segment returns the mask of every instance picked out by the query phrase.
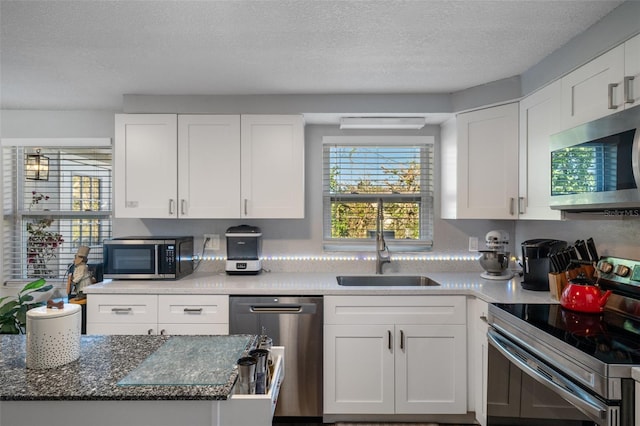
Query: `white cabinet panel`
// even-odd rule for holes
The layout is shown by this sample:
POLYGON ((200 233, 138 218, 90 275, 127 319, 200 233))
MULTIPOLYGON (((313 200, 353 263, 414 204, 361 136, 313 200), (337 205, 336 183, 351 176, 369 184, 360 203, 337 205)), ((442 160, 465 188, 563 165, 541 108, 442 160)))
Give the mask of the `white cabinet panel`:
POLYGON ((560 131, 561 82, 556 81, 522 100, 520 104, 520 153, 518 219, 545 220, 561 220, 561 214, 559 210, 551 210, 550 205, 550 180, 551 172, 549 140, 551 135, 560 131))
POLYGON ((324 296, 324 412, 329 415, 386 414, 463 414, 467 413, 466 336, 466 298, 456 296, 402 297, 360 296, 324 296))
POLYGON ((177 123, 176 114, 115 114, 114 170, 115 217, 128 218, 169 218, 177 216, 177 147, 176 143, 177 123))
POLYGON ((178 184, 179 216, 185 218, 231 218, 239 216, 240 184, 240 115, 178 115, 178 184))
POLYGON ((324 393, 324 414, 343 413, 358 414, 381 413, 394 413, 394 353, 390 345, 392 326, 380 325, 326 325, 324 329, 325 338, 324 393))
POLYGON ((457 115, 455 131, 448 125, 443 127, 442 170, 443 191, 441 216, 446 219, 517 219, 516 205, 518 194, 518 103, 512 103, 457 115))
POLYGON ((241 218, 304 218, 304 122, 302 116, 280 115, 243 115, 241 121, 241 189, 242 195, 241 218))
POLYGON ((623 89, 625 96, 625 107, 628 108, 640 105, 640 36, 639 34, 625 43, 625 70, 624 75, 625 79, 622 83, 626 85, 623 89))

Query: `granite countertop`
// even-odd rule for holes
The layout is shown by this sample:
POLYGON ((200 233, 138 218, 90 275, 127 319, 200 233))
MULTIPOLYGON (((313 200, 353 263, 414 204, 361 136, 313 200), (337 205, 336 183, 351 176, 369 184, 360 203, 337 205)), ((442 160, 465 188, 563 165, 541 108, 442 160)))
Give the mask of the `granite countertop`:
MULTIPOLYGON (((250 295, 427 295, 448 295, 457 294, 473 296, 490 303, 559 303, 551 297, 549 291, 534 291, 526 290, 521 287, 521 277, 517 276, 509 280, 489 280, 480 277, 480 273, 472 272, 456 272, 422 273, 415 274, 427 276, 440 284, 439 286, 417 287, 350 287, 337 285, 336 275, 355 275, 330 272, 264 272, 258 275, 227 275, 223 273, 198 272, 176 281, 123 280, 107 280, 85 288, 87 294, 207 294, 250 295)), ((412 274, 394 274, 398 275, 414 275, 412 274)))
MULTIPOLYGON (((228 376, 225 383, 217 385, 136 385, 122 386, 118 384, 172 337, 170 336, 125 335, 104 336, 98 335, 81 337, 81 354, 78 360, 56 368, 48 369, 27 369, 25 361, 26 349, 26 335, 0 335, 0 401, 73 400, 227 400, 237 376, 237 371, 233 370, 228 376)), ((247 335, 249 343, 244 352, 255 346, 256 336, 247 335)), ((206 336, 193 336, 195 340, 206 336)), ((179 336, 184 339, 189 336, 179 336)), ((225 336, 215 336, 224 339, 225 336)))

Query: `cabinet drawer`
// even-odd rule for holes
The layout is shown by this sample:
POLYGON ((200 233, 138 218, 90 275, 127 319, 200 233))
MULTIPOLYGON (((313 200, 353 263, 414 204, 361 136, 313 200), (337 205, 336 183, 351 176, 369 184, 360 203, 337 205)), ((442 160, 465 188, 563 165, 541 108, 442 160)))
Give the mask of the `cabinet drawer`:
POLYGON ((235 393, 235 386, 230 397, 225 401, 221 401, 220 410, 220 424, 227 426, 244 426, 248 425, 259 426, 271 426, 280 390, 284 377, 284 347, 278 346, 274 346, 271 350, 271 354, 275 360, 273 374, 268 392, 265 394, 243 395, 235 393))
POLYGON ((157 324, 158 320, 158 296, 154 295, 89 295, 87 301, 87 321, 94 323, 110 323, 114 324, 123 323, 144 323, 157 324))
POLYGON ((362 296, 324 296, 324 324, 331 324, 466 324, 466 298, 462 296, 362 296))
POLYGON ((229 305, 228 296, 220 295, 159 295, 158 304, 158 323, 186 324, 203 323, 209 324, 229 322, 229 305))

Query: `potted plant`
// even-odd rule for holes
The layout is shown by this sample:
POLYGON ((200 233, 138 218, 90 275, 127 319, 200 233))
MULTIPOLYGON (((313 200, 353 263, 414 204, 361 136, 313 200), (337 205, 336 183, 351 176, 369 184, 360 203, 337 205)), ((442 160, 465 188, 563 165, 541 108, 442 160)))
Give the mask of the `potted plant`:
MULTIPOLYGON (((57 232, 49 230, 49 228, 53 222, 53 219, 46 217, 40 217, 26 224, 27 235, 27 259, 28 277, 53 277, 53 271, 47 267, 49 261, 56 257, 57 253, 57 249, 64 241, 61 234, 57 232)), ((49 196, 32 190, 32 200, 28 210, 31 210, 42 201, 48 200, 49 196)))
POLYGON ((18 292, 17 296, 8 296, 0 298, 0 334, 24 334, 26 330, 26 315, 28 310, 44 304, 44 300, 48 297, 47 293, 53 289, 52 285, 46 283, 45 279, 41 278, 27 284, 18 292))

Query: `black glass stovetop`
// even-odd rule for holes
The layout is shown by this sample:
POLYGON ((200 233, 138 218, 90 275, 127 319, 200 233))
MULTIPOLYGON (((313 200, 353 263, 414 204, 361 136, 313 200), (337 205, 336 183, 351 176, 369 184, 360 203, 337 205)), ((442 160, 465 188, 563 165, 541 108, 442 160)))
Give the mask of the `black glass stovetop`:
POLYGON ((592 356, 607 364, 640 364, 640 319, 628 317, 617 312, 607 311, 601 314, 592 314, 570 311, 557 304, 495 304, 495 306, 517 317, 531 325, 592 356))

